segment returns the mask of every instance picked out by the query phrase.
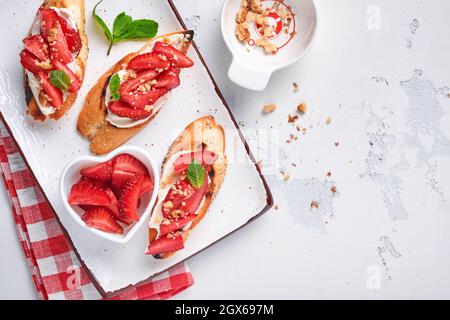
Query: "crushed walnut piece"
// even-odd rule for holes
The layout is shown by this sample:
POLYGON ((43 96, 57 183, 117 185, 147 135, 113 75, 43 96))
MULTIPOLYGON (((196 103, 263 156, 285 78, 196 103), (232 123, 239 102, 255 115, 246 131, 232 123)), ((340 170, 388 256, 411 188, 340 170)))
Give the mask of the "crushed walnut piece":
POLYGON ((49 43, 51 43, 55 41, 56 41, 57 37, 57 32, 58 32, 56 28, 51 28, 48 32, 48 34, 47 39, 49 43))
POLYGON ((331 117, 327 117, 326 119, 326 123, 327 125, 331 123, 332 122, 332 118, 331 117))
POLYGON ((285 31, 288 30, 293 18, 292 13, 277 3, 270 8, 263 9, 260 0, 242 0, 238 11, 235 20, 236 29, 235 33, 238 40, 244 43, 248 42, 250 39, 250 31, 249 27, 250 23, 255 23, 260 26, 259 34, 262 35, 255 40, 255 45, 264 49, 265 52, 269 54, 275 54, 278 50, 277 46, 271 41, 275 31, 273 26, 269 23, 269 14, 273 11, 277 12, 282 20, 285 31))
POLYGON ((262 112, 265 114, 271 113, 276 110, 277 106, 276 104, 268 104, 263 107, 262 112))
POLYGON ((299 92, 300 88, 299 90, 299 85, 295 82, 292 83, 293 88, 293 92, 299 92))
POLYGON ((313 200, 310 205, 310 208, 313 208, 318 209, 319 207, 319 203, 317 201, 313 200))
POLYGON ((39 67, 45 70, 52 70, 53 68, 53 67, 50 60, 48 59, 45 61, 37 61, 35 64, 39 67))
POLYGON ((337 191, 337 190, 336 186, 332 186, 331 188, 331 192, 334 193, 338 192, 337 191))
POLYGON ((255 45, 256 45, 263 48, 266 53, 272 54, 276 52, 277 51, 277 47, 266 37, 265 36, 261 38, 260 38, 255 41, 255 45))
POLYGON ((298 120, 298 116, 296 115, 290 115, 289 113, 288 118, 288 123, 293 123, 297 121, 298 120))
POLYGON ((303 102, 301 103, 297 106, 297 111, 301 113, 302 114, 306 113, 307 109, 307 107, 306 103, 303 102))
POLYGON ((284 181, 289 181, 291 179, 291 175, 288 173, 290 172, 288 172, 284 170, 285 171, 280 171, 280 172, 283 176, 284 181))

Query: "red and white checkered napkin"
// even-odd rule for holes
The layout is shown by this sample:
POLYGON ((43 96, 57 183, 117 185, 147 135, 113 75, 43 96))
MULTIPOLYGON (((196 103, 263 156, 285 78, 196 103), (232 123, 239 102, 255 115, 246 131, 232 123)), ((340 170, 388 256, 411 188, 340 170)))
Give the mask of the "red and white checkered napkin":
MULTIPOLYGON (((100 295, 92 283, 85 270, 81 265, 60 227, 49 204, 45 199, 29 169, 20 154, 14 141, 9 135, 3 124, 0 120, 0 172, 3 178, 10 200, 18 236, 40 298, 45 299, 101 299, 100 295)), ((130 289, 114 297, 114 299, 166 299, 189 287, 194 283, 193 278, 186 264, 182 263, 175 266, 168 271, 135 288, 130 289)))

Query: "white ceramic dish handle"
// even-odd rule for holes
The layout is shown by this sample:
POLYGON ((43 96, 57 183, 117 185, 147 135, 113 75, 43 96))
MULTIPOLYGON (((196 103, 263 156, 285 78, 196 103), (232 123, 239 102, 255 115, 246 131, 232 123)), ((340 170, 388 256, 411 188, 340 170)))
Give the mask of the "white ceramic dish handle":
POLYGON ((228 72, 228 75, 231 81, 242 87, 252 90, 261 91, 265 89, 268 83, 273 72, 272 70, 257 70, 249 68, 233 57, 233 59, 228 72))

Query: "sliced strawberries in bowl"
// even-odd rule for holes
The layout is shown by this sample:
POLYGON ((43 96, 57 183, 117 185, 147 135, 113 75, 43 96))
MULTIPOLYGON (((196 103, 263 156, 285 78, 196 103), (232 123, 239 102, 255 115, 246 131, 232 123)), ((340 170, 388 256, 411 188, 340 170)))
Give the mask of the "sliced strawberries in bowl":
POLYGON ((145 150, 137 147, 127 146, 118 149, 105 157, 98 157, 86 156, 75 160, 68 164, 61 175, 60 192, 65 207, 78 223, 88 230, 102 237, 115 242, 124 243, 132 237, 149 214, 156 200, 157 191, 155 186, 159 187, 159 174, 152 159, 145 150))

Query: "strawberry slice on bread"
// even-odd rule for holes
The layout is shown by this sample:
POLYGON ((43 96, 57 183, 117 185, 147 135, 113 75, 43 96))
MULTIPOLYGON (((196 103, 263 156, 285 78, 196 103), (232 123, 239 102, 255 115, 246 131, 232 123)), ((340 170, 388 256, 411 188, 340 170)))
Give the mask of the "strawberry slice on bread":
POLYGON ((161 182, 157 202, 153 209, 149 223, 149 243, 146 253, 157 259, 166 259, 172 256, 178 251, 184 248, 189 237, 196 226, 205 217, 211 203, 219 191, 225 177, 227 166, 227 158, 225 152, 225 134, 223 129, 212 116, 205 116, 194 121, 186 127, 182 133, 177 137, 171 146, 163 162, 161 182))
POLYGON ((153 38, 144 45, 139 51, 130 53, 123 58, 108 70, 91 89, 87 96, 82 110, 79 115, 77 125, 78 131, 91 142, 90 149, 92 153, 100 155, 108 153, 123 144, 141 131, 155 117, 164 106, 166 100, 170 99, 170 92, 180 86, 180 70, 187 74, 194 63, 187 55, 195 33, 191 30, 182 30, 153 38))

